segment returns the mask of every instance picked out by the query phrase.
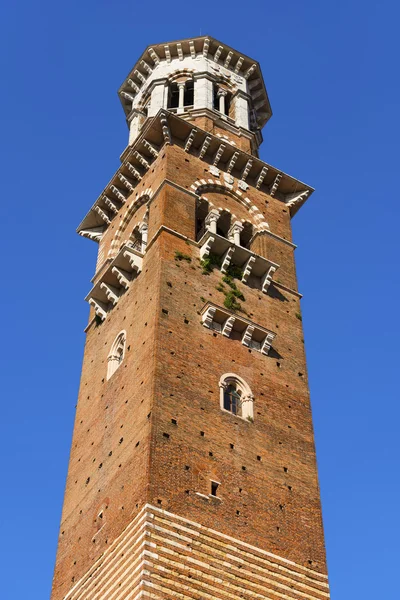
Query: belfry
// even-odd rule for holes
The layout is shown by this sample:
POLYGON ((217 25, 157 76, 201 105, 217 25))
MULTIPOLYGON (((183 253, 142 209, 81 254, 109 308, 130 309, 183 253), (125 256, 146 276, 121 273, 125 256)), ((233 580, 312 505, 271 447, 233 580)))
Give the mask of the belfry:
POLYGON ((129 141, 119 167, 78 227, 78 233, 98 244, 98 258, 87 299, 90 311, 61 524, 51 600, 329 600, 324 540, 300 306, 290 221, 314 189, 258 158, 262 129, 272 114, 259 63, 209 36, 148 46, 118 91, 129 129, 129 141))

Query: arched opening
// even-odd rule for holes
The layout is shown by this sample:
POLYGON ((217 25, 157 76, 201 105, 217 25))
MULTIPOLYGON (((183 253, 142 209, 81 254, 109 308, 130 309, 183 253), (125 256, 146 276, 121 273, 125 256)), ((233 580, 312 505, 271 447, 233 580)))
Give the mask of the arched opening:
POLYGON ((220 389, 220 404, 221 410, 228 412, 234 415, 253 422, 254 409, 253 411, 254 397, 248 384, 240 377, 233 373, 229 373, 222 376, 219 383, 220 389))
POLYGON ((232 94, 226 89, 217 85, 213 85, 213 109, 223 114, 229 116, 231 107, 232 94))
POLYGON ((194 102, 194 81, 192 80, 187 80, 185 84, 184 101, 184 106, 193 106, 194 102))
POLYGON ((168 108, 178 108, 179 104, 179 91, 178 84, 174 82, 170 85, 169 89, 168 102, 168 108))
POLYGON ((121 331, 117 336, 112 344, 110 352, 108 356, 107 377, 107 381, 112 376, 119 367, 123 360, 124 359, 126 342, 126 331, 121 331))
POLYGON ((219 217, 217 225, 217 234, 218 234, 224 237, 228 238, 228 233, 230 229, 231 225, 231 213, 225 210, 222 210, 219 217))
POLYGON ((251 223, 249 222, 244 222, 243 225, 243 229, 240 234, 240 244, 245 248, 250 249, 250 242, 253 236, 253 227, 251 223))
POLYGON ((241 411, 241 397, 242 393, 236 382, 231 382, 224 390, 224 409, 236 415, 241 411))
POLYGON ((206 225, 205 222, 207 215, 209 211, 209 204, 207 200, 203 198, 201 198, 196 201, 196 241, 199 241, 204 234, 206 229, 206 225))

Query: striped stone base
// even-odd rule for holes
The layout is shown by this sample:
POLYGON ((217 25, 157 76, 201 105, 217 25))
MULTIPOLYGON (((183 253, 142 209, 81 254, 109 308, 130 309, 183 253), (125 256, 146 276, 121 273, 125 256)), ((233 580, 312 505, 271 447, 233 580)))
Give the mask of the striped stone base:
POLYGON ((85 575, 65 596, 65 600, 137 600, 142 597, 157 600, 255 600, 324 600, 329 599, 329 588, 326 576, 290 561, 259 549, 196 523, 150 505, 146 505, 133 521, 85 575))

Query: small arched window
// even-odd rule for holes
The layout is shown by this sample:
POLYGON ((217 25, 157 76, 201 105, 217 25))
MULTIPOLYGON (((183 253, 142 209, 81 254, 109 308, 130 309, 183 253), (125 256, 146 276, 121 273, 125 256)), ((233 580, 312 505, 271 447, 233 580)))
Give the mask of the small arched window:
POLYGON ((229 412, 235 415, 253 422, 254 411, 253 409, 254 401, 254 397, 248 384, 241 378, 235 374, 229 373, 222 376, 219 383, 220 389, 220 404, 221 410, 229 412))
POLYGON ((238 414, 241 409, 241 398, 242 392, 238 387, 236 383, 229 383, 224 390, 224 409, 229 411, 236 415, 238 414))
POLYGON ((123 361, 125 353, 126 339, 126 331, 121 331, 117 336, 114 341, 111 348, 108 358, 107 377, 107 381, 113 375, 123 361))

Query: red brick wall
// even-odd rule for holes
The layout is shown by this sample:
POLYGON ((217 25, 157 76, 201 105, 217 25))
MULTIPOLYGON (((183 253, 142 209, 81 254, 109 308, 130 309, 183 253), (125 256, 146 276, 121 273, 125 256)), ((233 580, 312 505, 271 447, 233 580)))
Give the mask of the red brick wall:
MULTIPOLYGON (((202 327, 200 312, 206 300, 222 305, 225 296, 215 288, 222 281, 219 270, 203 276, 195 236, 195 199, 191 185, 203 177, 208 164, 174 146, 165 148, 141 183, 142 190, 151 187, 154 193, 167 178, 182 190, 166 182, 149 202, 149 242, 141 273, 100 326, 92 322, 88 330, 61 525, 52 600, 60 600, 148 502, 322 573, 326 571, 320 504, 300 310, 292 245, 265 233, 256 236, 251 249, 281 265, 274 277, 293 292, 272 283, 266 296, 254 285, 237 284, 245 297, 243 304, 247 318, 277 334, 269 357, 244 347, 236 336, 226 338, 202 327), (221 411, 218 382, 222 373, 233 372, 245 379, 255 396, 253 424, 221 411), (118 332, 127 330, 127 349, 124 361, 110 380, 106 380, 108 352, 118 332), (195 492, 210 493, 210 479, 219 480, 221 501, 199 497, 195 492), (176 250, 191 257, 191 261, 176 260, 176 250), (187 239, 161 229, 164 225, 187 239)), ((290 218, 285 206, 276 199, 252 188, 243 194, 259 209, 275 235, 291 242, 290 218)), ((248 211, 233 198, 218 193, 218 201, 243 219, 248 211)), ((107 253, 122 217, 118 214, 101 242, 107 253)), ((126 233, 143 217, 144 207, 133 218, 126 233)))

